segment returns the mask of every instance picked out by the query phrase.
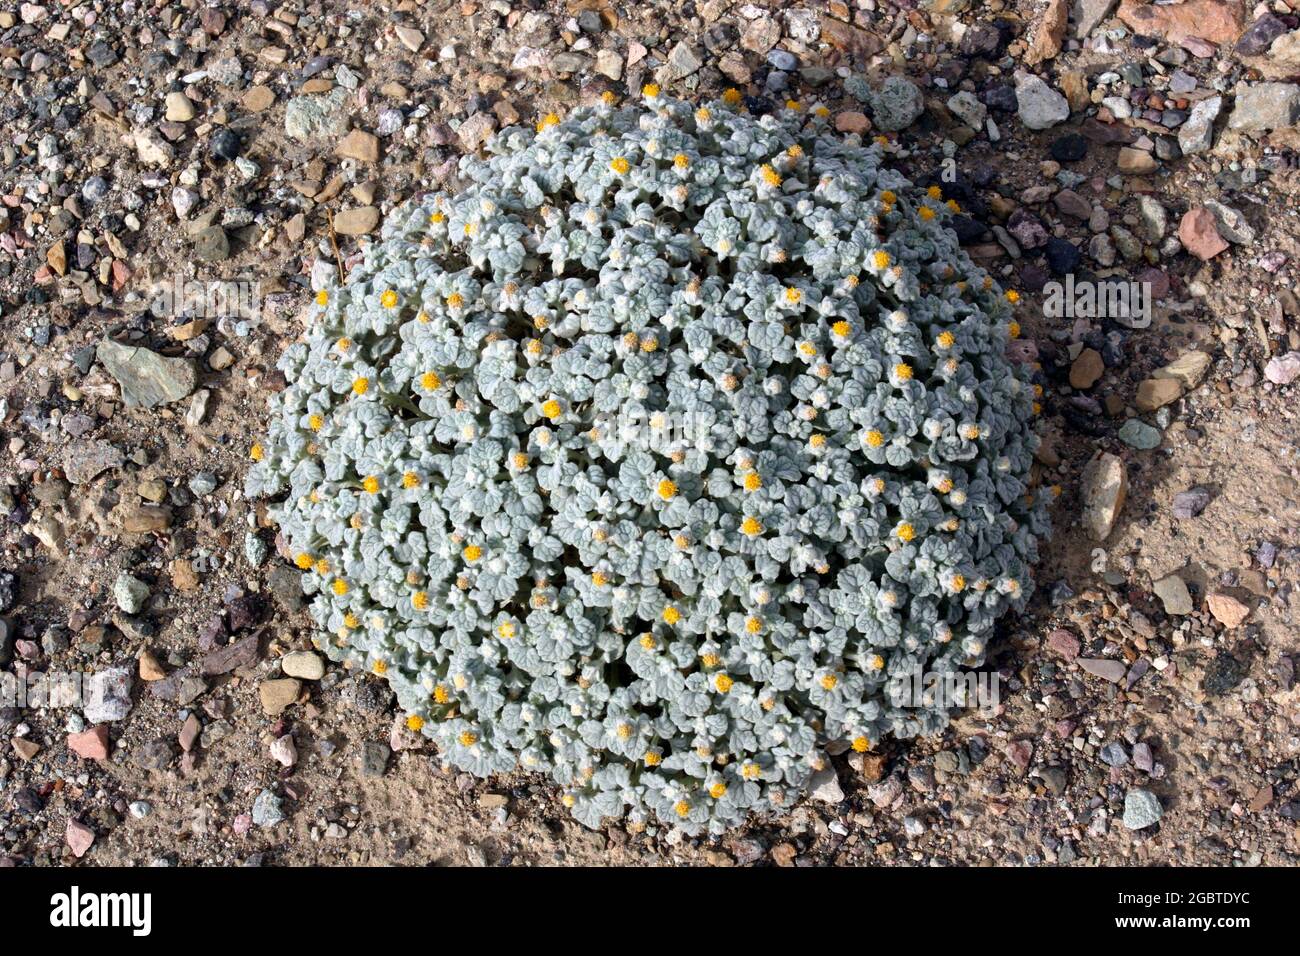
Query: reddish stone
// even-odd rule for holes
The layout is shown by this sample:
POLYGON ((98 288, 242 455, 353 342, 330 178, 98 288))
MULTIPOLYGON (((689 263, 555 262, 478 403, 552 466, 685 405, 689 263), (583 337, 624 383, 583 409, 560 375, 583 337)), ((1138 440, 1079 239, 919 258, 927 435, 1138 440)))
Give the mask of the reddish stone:
POLYGON ((105 760, 109 757, 108 744, 108 727, 104 723, 92 727, 81 733, 67 735, 67 745, 75 754, 83 759, 94 760, 105 760))
POLYGON ((1119 18, 1136 32, 1142 35, 1162 38, 1172 43, 1179 43, 1188 37, 1195 37, 1217 44, 1234 43, 1244 29, 1244 14, 1240 0, 1189 0, 1176 4, 1151 4, 1123 0, 1118 11, 1119 18))
POLYGON ((1064 629, 1058 629, 1051 632, 1048 637, 1048 646, 1068 660, 1074 660, 1080 652, 1081 646, 1080 640, 1069 631, 1064 629))
POLYGON ((1178 236, 1187 251, 1202 261, 1207 261, 1228 248, 1228 244, 1218 233, 1214 217, 1211 211, 1204 207, 1194 207, 1185 214, 1180 223, 1178 236))
POLYGON ((82 858, 95 842, 95 832, 78 820, 70 818, 67 823, 65 837, 67 844, 76 858, 82 858))

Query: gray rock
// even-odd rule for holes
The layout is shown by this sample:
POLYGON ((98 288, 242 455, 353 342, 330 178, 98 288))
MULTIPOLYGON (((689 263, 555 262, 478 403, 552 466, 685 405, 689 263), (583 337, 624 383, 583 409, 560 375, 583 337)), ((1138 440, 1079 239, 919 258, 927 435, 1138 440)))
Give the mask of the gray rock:
POLYGON ((118 607, 126 614, 135 615, 141 612, 150 594, 149 586, 144 582, 126 573, 122 573, 117 576, 113 586, 113 596, 118 607))
POLYGON ((1094 540, 1103 542, 1112 530, 1125 501, 1127 490, 1127 475, 1123 461, 1116 456, 1108 453, 1102 453, 1085 466, 1082 477, 1082 523, 1094 540))
POLYGON ((697 72, 703 65, 703 61, 697 50, 684 40, 677 43, 670 52, 667 61, 660 69, 657 74, 657 79, 662 83, 670 83, 680 80, 697 72))
POLYGON ((119 344, 107 338, 99 343, 96 353, 98 359, 120 386, 124 403, 128 407, 152 408, 157 405, 179 401, 189 395, 197 385, 197 373, 191 362, 183 358, 168 358, 145 348, 119 344))
POLYGON ((1161 431, 1137 419, 1128 419, 1118 432, 1119 439, 1132 447, 1142 450, 1150 450, 1159 446, 1163 437, 1161 431))
POLYGON ((1135 788, 1126 792, 1122 820, 1123 825, 1129 830, 1134 831, 1150 827, 1159 821, 1164 813, 1158 797, 1149 791, 1141 788, 1135 788))
POLYGON ((869 103, 873 113, 876 126, 884 132, 898 131, 906 128, 916 121, 924 110, 924 98, 919 88, 903 77, 894 76, 885 80, 877 90, 873 90, 869 95, 869 103))
POLYGON ((1214 124, 1222 109, 1223 100, 1222 96, 1214 96, 1200 101, 1194 105, 1187 119, 1179 130, 1178 135, 1179 146, 1184 155, 1194 155, 1209 150, 1213 144, 1214 124))
POLYGON ((987 115, 987 108, 973 93, 966 91, 960 91, 948 99, 947 104, 950 111, 968 126, 978 131, 982 129, 987 115))
POLYGON ((272 827, 285 820, 281 798, 271 791, 264 788, 254 800, 251 813, 254 824, 260 827, 272 827))
POLYGON ((1084 39, 1099 25, 1108 18, 1119 0, 1075 0, 1072 8, 1073 18, 1075 22, 1075 38, 1084 39))
POLYGON ((1160 599, 1167 614, 1180 616, 1192 613, 1194 607, 1191 596, 1184 580, 1179 575, 1169 575, 1153 583, 1153 591, 1160 599))
POLYGON ((373 778, 382 777, 386 771, 392 752, 389 746, 383 742, 371 741, 363 744, 361 759, 361 768, 363 776, 373 778))
POLYGON ((346 89, 339 87, 324 95, 305 95, 292 98, 287 102, 285 112, 285 131, 288 136, 299 141, 323 140, 340 137, 346 132, 347 118, 345 107, 349 94, 346 89))
POLYGON ((105 440, 72 443, 66 450, 63 457, 65 475, 72 484, 86 484, 103 472, 121 467, 125 459, 122 452, 105 440))
POLYGON ((1242 213, 1235 209, 1215 200, 1206 200, 1203 204, 1213 215, 1217 231, 1221 237, 1230 243, 1241 245, 1250 245, 1255 239, 1255 232, 1242 213))
POLYGON ((1077 658, 1076 663, 1086 672, 1100 678, 1117 684, 1124 676, 1127 671, 1127 667, 1122 661, 1100 658, 1077 658))
POLYGON ((1022 73, 1017 76, 1015 89, 1018 107, 1018 117, 1028 129, 1040 130, 1049 128, 1068 119, 1070 112, 1068 100, 1039 77, 1033 74, 1022 73))
POLYGON ((1138 194, 1138 215, 1143 237, 1150 243, 1158 243, 1164 236, 1168 227, 1168 220, 1167 213, 1163 205, 1154 197, 1144 194, 1138 194))
POLYGON ((808 793, 811 799, 830 804, 839 804, 844 798, 844 794, 833 766, 826 766, 821 770, 814 773, 810 781, 808 793))
POLYGON ((1208 505, 1212 499, 1210 491, 1206 488, 1198 486, 1183 492, 1178 493, 1173 500, 1173 513, 1176 518, 1183 519, 1189 519, 1198 516, 1208 505))
POLYGON ((194 240, 194 255, 199 261, 211 263, 225 261, 230 255, 230 247, 229 238, 222 226, 213 224, 206 227, 199 231, 194 240))
POLYGON ((1286 128, 1300 122, 1300 85, 1277 82, 1265 82, 1249 87, 1237 95, 1235 106, 1229 117, 1229 128, 1251 131, 1286 128))
POLYGON ((119 666, 93 673, 85 685, 84 717, 89 724, 105 723, 125 719, 131 711, 133 704, 131 697, 132 672, 129 667, 119 666))
POLYGON ((254 532, 248 532, 245 537, 244 544, 244 551, 245 559, 251 568, 259 568, 265 561, 269 552, 268 546, 264 539, 254 532))

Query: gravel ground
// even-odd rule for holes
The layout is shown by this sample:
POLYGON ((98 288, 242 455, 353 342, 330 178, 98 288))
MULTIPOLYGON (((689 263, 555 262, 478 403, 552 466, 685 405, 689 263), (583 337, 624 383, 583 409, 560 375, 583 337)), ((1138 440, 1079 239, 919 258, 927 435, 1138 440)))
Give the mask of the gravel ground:
POLYGON ((772 3, 440 2, 110 2, 0 3, 0 444, 0 667, 9 682, 33 673, 95 671, 110 691, 87 708, 0 708, 0 863, 27 864, 908 864, 1293 864, 1300 860, 1300 725, 1296 378, 1300 376, 1296 152, 1300 131, 1300 17, 1287 5, 1194 0, 1172 5, 944 0, 772 3), (835 758, 835 771, 795 811, 716 840, 675 840, 663 832, 589 831, 571 821, 544 780, 521 775, 482 781, 448 770, 400 725, 386 685, 317 658, 292 567, 279 556, 261 507, 240 494, 249 443, 263 425, 266 396, 283 384, 274 366, 314 288, 351 262, 394 205, 428 188, 455 186, 456 162, 498 129, 655 81, 683 97, 740 88, 751 111, 825 105, 844 135, 886 135, 895 164, 961 200, 963 241, 974 258, 1020 293, 1021 357, 1042 365, 1042 481, 1062 488, 1031 611, 1007 625, 996 655, 1002 704, 959 716, 942 736, 835 758), (1146 319, 1054 310, 1052 282, 1145 282, 1155 300, 1146 319), (225 302, 185 309, 177 289, 229 284, 225 302), (887 76, 907 78, 887 99, 877 93, 887 76))

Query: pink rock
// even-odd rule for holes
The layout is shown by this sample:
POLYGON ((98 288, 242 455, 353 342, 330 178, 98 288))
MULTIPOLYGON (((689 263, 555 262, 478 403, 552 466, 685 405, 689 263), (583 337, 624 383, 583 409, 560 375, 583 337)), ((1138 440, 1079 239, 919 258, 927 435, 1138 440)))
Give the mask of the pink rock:
POLYGON ((92 727, 81 733, 67 735, 67 745, 75 754, 83 759, 94 760, 105 760, 109 757, 108 744, 108 730, 107 725, 101 724, 92 727))
POLYGON ((95 841, 94 831, 78 820, 70 818, 67 823, 65 837, 67 844, 77 858, 83 857, 89 850, 95 841))
POLYGON ((1081 642, 1070 631, 1063 629, 1058 629, 1051 632, 1048 637, 1048 646, 1068 660, 1074 660, 1078 655, 1081 648, 1081 642))
POLYGON ((1194 207, 1183 216, 1179 228, 1179 239, 1188 251, 1202 261, 1207 261, 1228 248, 1228 243, 1219 235, 1212 212, 1204 207, 1194 207))
POLYGON ((1132 0, 1122 0, 1117 12, 1120 19, 1139 34, 1163 38, 1172 43, 1178 43, 1189 37, 1196 37, 1216 44, 1235 42, 1244 29, 1244 12, 1241 0, 1189 0, 1176 4, 1139 3, 1132 0))
POLYGON ((837 114, 835 118, 835 126, 838 131, 848 133, 863 133, 870 129, 871 123, 863 113, 856 111, 846 111, 837 114))
POLYGON ((1265 377, 1271 382, 1278 385, 1287 385, 1300 376, 1300 351, 1292 351, 1270 359, 1264 368, 1265 377))

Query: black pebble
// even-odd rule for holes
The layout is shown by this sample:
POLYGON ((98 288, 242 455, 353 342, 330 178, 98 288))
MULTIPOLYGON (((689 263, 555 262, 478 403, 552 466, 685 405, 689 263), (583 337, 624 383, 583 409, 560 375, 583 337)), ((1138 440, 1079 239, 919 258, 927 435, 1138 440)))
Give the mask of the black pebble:
POLYGON ((1060 137, 1053 142, 1050 148, 1050 153, 1053 159, 1061 163, 1081 161, 1086 155, 1088 150, 1088 141, 1081 134, 1071 133, 1060 137))

